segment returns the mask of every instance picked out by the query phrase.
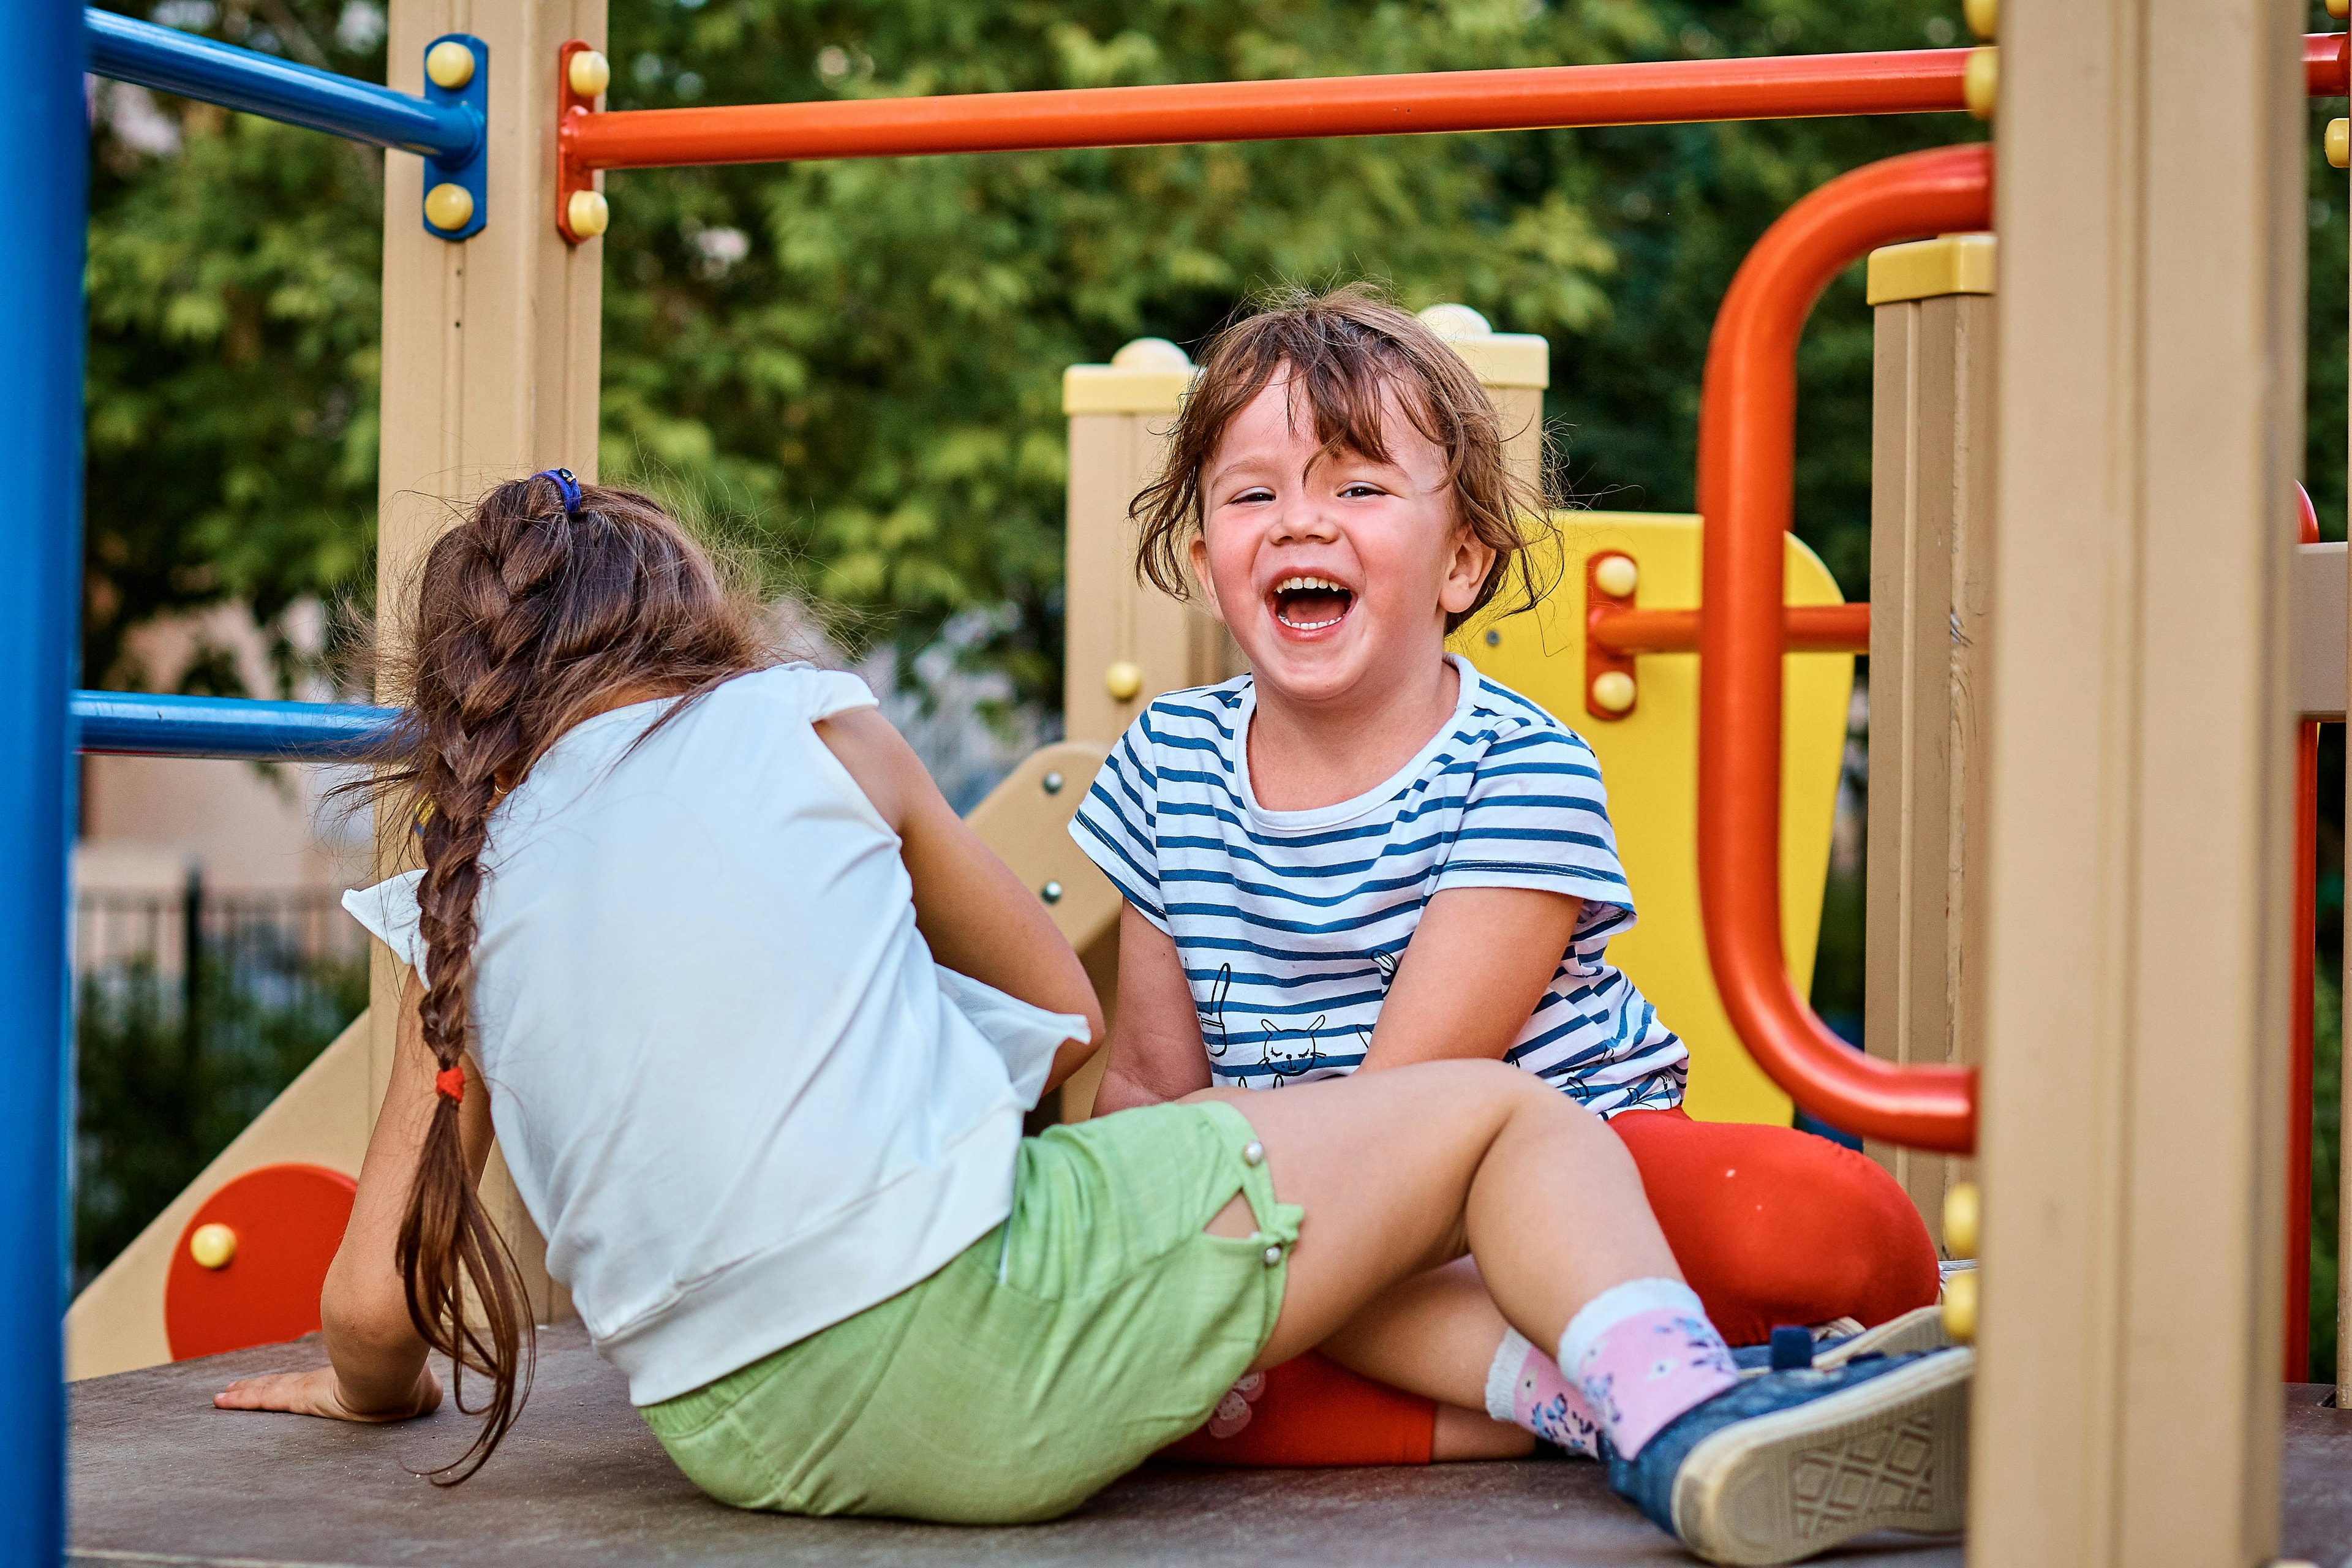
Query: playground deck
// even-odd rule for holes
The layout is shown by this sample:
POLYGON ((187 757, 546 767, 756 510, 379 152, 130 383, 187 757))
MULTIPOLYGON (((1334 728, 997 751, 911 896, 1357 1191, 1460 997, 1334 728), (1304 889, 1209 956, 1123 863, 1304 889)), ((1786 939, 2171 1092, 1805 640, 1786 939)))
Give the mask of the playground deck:
MULTIPOLYGON (((1114 1486, 1075 1518, 1046 1526, 983 1531, 876 1522, 796 1520, 741 1513, 705 1500, 672 1467, 626 1404, 620 1378, 591 1353, 576 1323, 542 1334, 537 1384, 524 1416, 488 1470, 455 1491, 439 1491, 400 1468, 455 1454, 467 1426, 446 1408, 425 1422, 376 1429, 213 1411, 207 1398, 230 1375, 312 1362, 316 1345, 250 1352, 84 1382, 73 1386, 71 1563, 239 1564, 244 1568, 392 1568, 404 1564, 495 1563, 500 1568, 596 1568, 597 1564, 1087 1563, 1449 1563, 1665 1564, 1689 1561, 1607 1491, 1597 1466, 1540 1462, 1394 1469, 1228 1472, 1152 1467, 1114 1486)), ((2352 1541, 2352 1418, 2318 1405, 2324 1388, 2288 1391, 2286 1551, 2336 1568, 2352 1541)), ((1837 1563, 1958 1568, 1958 1546, 1886 1539, 1885 1548, 1841 1554, 1837 1563)), ((2182 1441, 2198 1440, 2185 1411, 2182 1441)))

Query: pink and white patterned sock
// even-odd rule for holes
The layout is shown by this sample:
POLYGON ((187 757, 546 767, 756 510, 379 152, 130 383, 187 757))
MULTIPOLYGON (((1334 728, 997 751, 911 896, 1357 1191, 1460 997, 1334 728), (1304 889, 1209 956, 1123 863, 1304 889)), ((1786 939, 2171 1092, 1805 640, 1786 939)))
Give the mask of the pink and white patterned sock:
POLYGON ((1630 1460, 1659 1431, 1685 1412, 1738 1384, 1737 1365, 1694 1292, 1681 1281, 1653 1278, 1622 1282, 1594 1298, 1576 1315, 1562 1336, 1558 1364, 1571 1373, 1617 1453, 1630 1460))
POLYGON ((1562 1374, 1555 1360, 1508 1327, 1490 1367, 1486 1392, 1486 1411, 1495 1421, 1511 1423, 1571 1453, 1598 1458, 1600 1426, 1578 1387, 1562 1374))

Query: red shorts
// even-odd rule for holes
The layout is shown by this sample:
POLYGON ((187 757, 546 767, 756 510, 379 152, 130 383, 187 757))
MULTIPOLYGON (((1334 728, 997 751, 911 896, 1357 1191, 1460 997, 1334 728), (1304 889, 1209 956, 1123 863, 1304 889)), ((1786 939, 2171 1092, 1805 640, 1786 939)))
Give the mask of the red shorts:
MULTIPOLYGON (((1696 1121, 1675 1110, 1625 1111, 1609 1121, 1635 1158, 1652 1207, 1686 1279, 1729 1343, 1764 1343, 1776 1324, 1817 1324, 1847 1315, 1872 1326, 1936 1300, 1938 1281, 1935 1247, 1906 1194, 1882 1167, 1857 1152, 1791 1128, 1696 1121)), ((1428 1462, 1434 1429, 1436 1405, 1353 1374, 1312 1352, 1268 1372, 1244 1426, 1221 1439, 1205 1428, 1166 1450, 1167 1457, 1191 1461, 1252 1466, 1323 1466, 1428 1462)))

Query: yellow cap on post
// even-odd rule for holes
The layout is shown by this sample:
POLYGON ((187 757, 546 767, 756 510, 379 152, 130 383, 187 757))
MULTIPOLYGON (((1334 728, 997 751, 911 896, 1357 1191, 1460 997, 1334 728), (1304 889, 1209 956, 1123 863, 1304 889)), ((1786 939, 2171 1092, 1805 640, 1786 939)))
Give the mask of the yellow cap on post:
POLYGON ((2352 12, 2352 4, 2345 0, 2326 0, 2326 13, 2329 17, 2338 20, 2346 19, 2348 12, 2352 12))
POLYGON ((1620 553, 1612 553, 1597 563, 1593 569, 1593 583, 1605 594, 1621 598, 1632 595, 1638 584, 1638 569, 1632 557, 1620 553))
POLYGON ((1990 120, 1996 111, 1998 92, 1998 49, 1992 46, 1971 49, 1965 65, 1963 80, 1964 99, 1969 113, 1979 120, 1990 120))
POLYGON ((1132 700, 1141 692, 1145 676, 1139 666, 1129 660, 1119 660, 1109 665, 1105 671, 1105 686, 1108 692, 1116 701, 1124 702, 1132 700))
POLYGON ((1591 694, 1593 703, 1606 712, 1622 714, 1633 707, 1638 692, 1633 677, 1620 670, 1607 670, 1596 677, 1591 683, 1591 694))
POLYGON ((2334 168, 2341 170, 2352 166, 2352 121, 2335 119, 2326 125, 2324 136, 2324 149, 2327 163, 2334 168))
POLYGON ((1999 0, 1964 0, 1963 10, 1965 20, 1972 35, 1982 42, 1992 42, 1998 36, 1999 0))
POLYGON ((601 52, 592 49, 582 49, 571 55, 567 69, 568 83, 573 92, 583 97, 593 98, 604 92, 610 84, 611 71, 609 61, 601 52))
POLYGON ((451 182, 445 182, 433 187, 425 195, 424 208, 426 219, 440 230, 453 231, 464 228, 474 214, 474 198, 463 185, 451 182))
POLYGON ((1969 1269, 1954 1273, 1944 1284, 1942 1302, 1942 1321, 1946 1333, 1956 1344, 1973 1343, 1978 1324, 1979 1308, 1979 1270, 1969 1269))
POLYGON ((189 1239, 189 1249, 192 1259, 206 1270, 218 1270, 232 1261, 237 1249, 238 1239, 236 1232, 228 1225, 214 1222, 197 1227, 189 1239))
POLYGON ((592 189, 573 192, 567 204, 566 216, 572 234, 583 240, 601 236, 609 227, 610 215, 609 204, 603 193, 592 189))
POLYGON ((1973 1183, 1960 1183, 1948 1189, 1943 1202, 1944 1243, 1947 1250, 1954 1258, 1971 1258, 1977 1256, 1979 1242, 1980 1204, 1979 1190, 1973 1183))
POLYGON ((464 44, 454 39, 443 39, 427 51, 425 63, 426 74, 434 84, 446 90, 456 90, 467 85, 473 79, 478 65, 472 50, 464 44))

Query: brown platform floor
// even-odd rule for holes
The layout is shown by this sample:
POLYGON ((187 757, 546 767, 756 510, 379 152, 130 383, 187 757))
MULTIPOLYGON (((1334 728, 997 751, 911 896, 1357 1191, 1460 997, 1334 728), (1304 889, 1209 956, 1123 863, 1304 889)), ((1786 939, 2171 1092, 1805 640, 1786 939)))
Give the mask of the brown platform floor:
MULTIPOLYGON (((1151 1466, 1108 1489, 1074 1517, 1051 1524, 999 1531, 746 1514, 709 1501, 677 1473, 626 1403, 623 1385, 571 1325, 542 1333, 536 1386, 523 1417, 490 1465, 467 1484, 446 1492, 404 1473, 401 1465, 440 1462, 463 1447, 470 1424, 446 1408, 424 1422, 378 1428, 212 1410, 208 1396, 231 1375, 319 1362, 315 1343, 251 1352, 81 1383, 71 1390, 71 1564, 217 1564, 224 1568, 394 1568, 408 1564, 481 1563, 501 1568, 602 1568, 603 1564, 1225 1564, 1339 1563, 1635 1565, 1687 1563, 1663 1534, 1607 1492, 1598 1466, 1575 1461, 1319 1471, 1216 1471, 1151 1466)), ((2289 1398, 2287 1551, 2336 1568, 2352 1541, 2352 1419, 2316 1406, 2323 1389, 2289 1398)), ((1958 1547, 1889 1537, 1832 1559, 1843 1568, 1958 1568, 1958 1547)))

